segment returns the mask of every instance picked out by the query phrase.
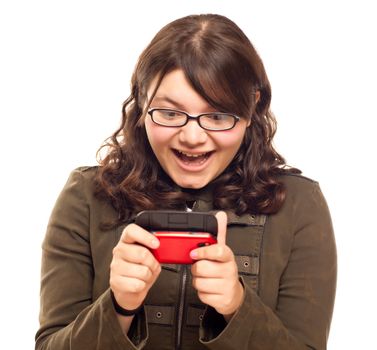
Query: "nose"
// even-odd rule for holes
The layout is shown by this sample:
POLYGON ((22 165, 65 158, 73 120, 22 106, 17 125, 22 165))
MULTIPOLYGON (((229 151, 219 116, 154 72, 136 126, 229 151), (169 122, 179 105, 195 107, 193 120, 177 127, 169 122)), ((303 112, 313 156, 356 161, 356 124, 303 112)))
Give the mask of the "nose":
POLYGON ((179 140, 187 146, 190 147, 194 147, 198 145, 200 145, 206 142, 207 140, 208 135, 206 131, 200 127, 197 121, 198 120, 190 120, 185 126, 181 127, 181 129, 179 135, 179 140))

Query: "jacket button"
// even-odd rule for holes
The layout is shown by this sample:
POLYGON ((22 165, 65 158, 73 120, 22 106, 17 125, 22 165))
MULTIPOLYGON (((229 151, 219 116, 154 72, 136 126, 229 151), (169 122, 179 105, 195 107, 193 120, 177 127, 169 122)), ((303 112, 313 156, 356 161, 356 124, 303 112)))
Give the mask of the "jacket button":
POLYGON ((199 315, 199 317, 200 322, 203 318, 203 314, 199 315))
POLYGON ((163 314, 162 316, 162 312, 157 312, 156 314, 156 318, 160 319, 161 317, 162 319, 163 314))

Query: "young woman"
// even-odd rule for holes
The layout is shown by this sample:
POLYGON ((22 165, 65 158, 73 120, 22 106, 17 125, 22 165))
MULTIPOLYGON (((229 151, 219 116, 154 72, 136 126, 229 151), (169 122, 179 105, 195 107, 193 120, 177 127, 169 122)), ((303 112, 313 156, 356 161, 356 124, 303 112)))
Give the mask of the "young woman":
POLYGON ((73 171, 54 208, 43 245, 40 327, 36 337, 36 349, 156 349, 325 349, 330 325, 335 293, 336 251, 329 212, 317 182, 303 177, 297 169, 290 168, 272 146, 276 124, 270 111, 271 89, 261 60, 245 34, 229 19, 216 15, 197 15, 179 19, 165 26, 155 37, 140 57, 132 78, 132 93, 124 103, 122 124, 105 145, 107 153, 99 167, 83 167, 73 171), (192 250, 193 265, 160 264, 150 251, 161 244, 156 237, 134 223, 135 214, 146 209, 167 209, 218 212, 218 243, 192 250))

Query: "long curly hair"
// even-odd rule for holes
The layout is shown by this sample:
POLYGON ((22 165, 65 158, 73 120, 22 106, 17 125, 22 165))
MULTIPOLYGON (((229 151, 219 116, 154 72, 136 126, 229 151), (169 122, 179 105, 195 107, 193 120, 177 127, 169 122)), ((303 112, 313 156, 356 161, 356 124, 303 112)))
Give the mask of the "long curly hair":
POLYGON ((242 144, 235 157, 221 175, 211 182, 214 209, 232 209, 239 215, 247 212, 254 214, 262 213, 269 214, 276 213, 283 204, 285 197, 285 187, 279 179, 280 175, 289 172, 300 173, 297 169, 287 167, 284 159, 273 147, 272 140, 276 130, 276 121, 270 110, 271 88, 262 61, 250 41, 237 25, 226 17, 212 14, 189 16, 173 21, 160 30, 140 56, 134 71, 131 82, 131 94, 123 104, 121 125, 98 151, 102 153, 105 148, 106 155, 99 160, 100 166, 96 177, 97 195, 105 200, 109 200, 118 213, 118 220, 108 225, 116 226, 128 220, 131 214, 144 209, 180 209, 188 196, 187 192, 177 186, 162 169, 149 144, 144 125, 146 111, 153 97, 148 100, 147 90, 153 80, 158 79, 156 90, 166 74, 176 69, 182 69, 195 91, 217 110, 234 113, 252 122, 247 128, 242 144))

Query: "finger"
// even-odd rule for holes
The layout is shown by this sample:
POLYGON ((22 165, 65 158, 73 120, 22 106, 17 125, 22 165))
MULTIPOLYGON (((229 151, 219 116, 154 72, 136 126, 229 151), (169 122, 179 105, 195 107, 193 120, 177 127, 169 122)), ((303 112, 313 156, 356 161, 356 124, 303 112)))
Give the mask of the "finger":
POLYGON ((221 262, 225 262, 230 261, 234 258, 233 254, 231 250, 228 246, 220 244, 214 244, 212 245, 196 249, 191 251, 190 253, 190 257, 195 260, 201 260, 203 259, 216 261, 221 262))
POLYGON ((144 265, 150 268, 152 272, 158 268, 159 262, 155 258, 149 249, 143 246, 136 244, 126 244, 121 242, 114 248, 113 253, 114 257, 118 258, 126 262, 144 265))
POLYGON ((202 292, 198 292, 198 296, 201 301, 205 304, 213 307, 216 308, 221 305, 223 304, 223 300, 224 296, 220 294, 206 293, 202 292))
POLYGON ((217 241, 220 245, 221 244, 225 245, 226 243, 227 222, 227 215, 224 211, 221 211, 217 212, 215 216, 216 216, 218 224, 218 228, 217 241))
POLYGON ((136 278, 148 283, 153 277, 153 273, 150 268, 144 265, 131 263, 117 260, 112 262, 111 267, 112 272, 123 277, 125 277, 136 278))
POLYGON ((153 272, 153 275, 151 280, 149 281, 150 285, 153 285, 159 276, 159 275, 161 272, 161 266, 159 263, 158 266, 153 272))
POLYGON ((135 224, 131 224, 126 226, 122 233, 121 238, 120 240, 125 243, 137 243, 145 246, 146 247, 153 249, 158 248, 159 244, 159 240, 152 234, 141 227, 135 224))
POLYGON ((191 281, 193 286, 198 292, 212 294, 223 294, 223 292, 226 288, 227 287, 224 283, 225 279, 215 278, 195 278, 191 281))
POLYGON ((218 312, 224 315, 230 315, 234 313, 239 307, 242 303, 244 298, 244 289, 240 283, 232 288, 232 293, 227 292, 222 294, 210 293, 203 292, 198 290, 198 296, 201 301, 205 304, 209 305, 215 308, 217 312, 218 312))
POLYGON ((223 278, 228 276, 237 275, 238 272, 235 264, 225 264, 220 262, 207 260, 200 260, 191 265, 191 273, 193 277, 216 278, 223 278))
POLYGON ((117 290, 122 292, 123 293, 140 293, 144 291, 147 287, 147 283, 146 282, 136 278, 131 277, 127 277, 116 275, 118 276, 111 276, 110 281, 110 285, 113 290, 117 290))

